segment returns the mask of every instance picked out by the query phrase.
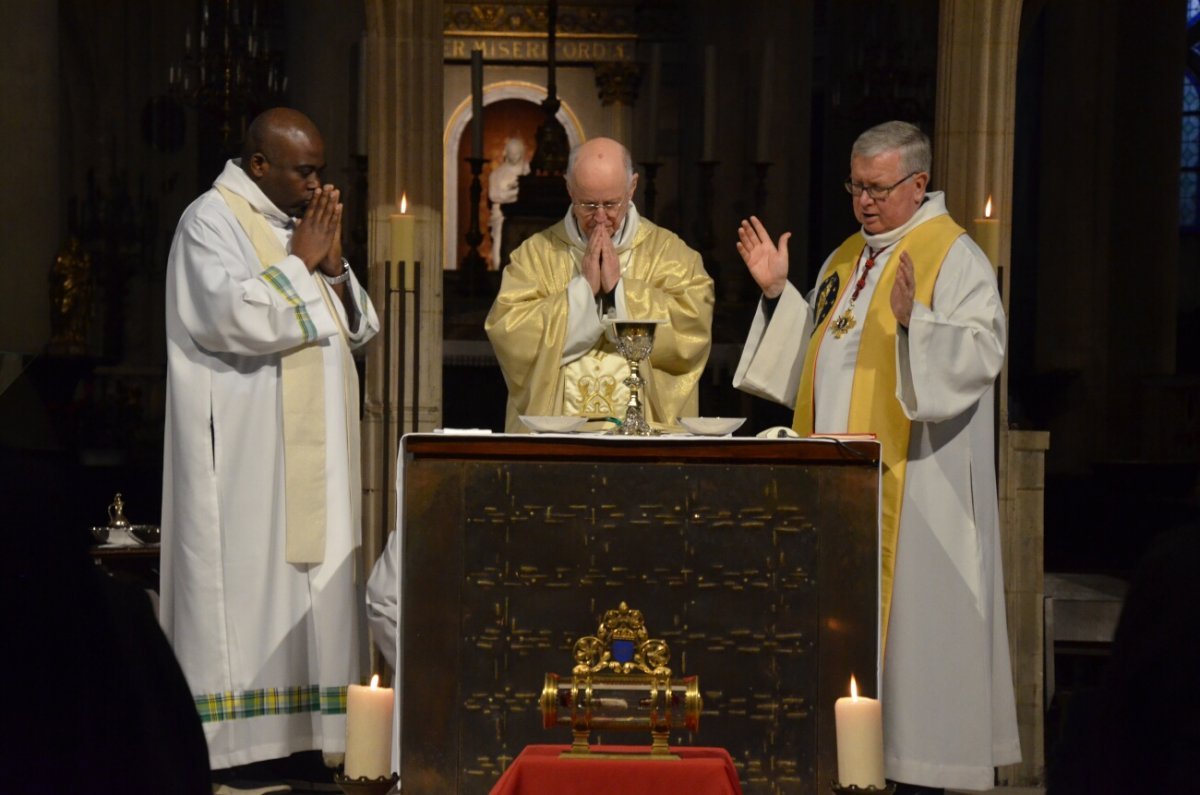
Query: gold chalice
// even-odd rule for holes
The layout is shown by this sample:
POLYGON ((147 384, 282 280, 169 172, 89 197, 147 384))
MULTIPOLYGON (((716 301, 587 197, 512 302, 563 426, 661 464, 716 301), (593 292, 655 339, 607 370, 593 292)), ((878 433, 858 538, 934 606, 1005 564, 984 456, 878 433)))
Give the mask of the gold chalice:
POLYGON ((645 382, 639 371, 640 363, 648 358, 652 350, 656 326, 666 322, 665 320, 627 320, 609 319, 614 343, 618 351, 629 364, 630 373, 623 383, 629 388, 630 394, 622 424, 607 433, 618 435, 649 436, 660 434, 647 423, 641 400, 640 391, 645 382))

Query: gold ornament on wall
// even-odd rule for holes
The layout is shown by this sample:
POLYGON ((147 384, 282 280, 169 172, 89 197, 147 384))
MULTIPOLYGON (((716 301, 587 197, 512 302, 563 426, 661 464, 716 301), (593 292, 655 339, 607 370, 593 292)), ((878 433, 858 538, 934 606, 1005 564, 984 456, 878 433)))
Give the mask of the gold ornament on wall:
POLYGON ((82 246, 77 238, 72 236, 57 256, 49 274, 51 311, 51 337, 49 345, 50 351, 54 354, 80 356, 86 352, 86 338, 92 315, 94 288, 91 256, 82 246))

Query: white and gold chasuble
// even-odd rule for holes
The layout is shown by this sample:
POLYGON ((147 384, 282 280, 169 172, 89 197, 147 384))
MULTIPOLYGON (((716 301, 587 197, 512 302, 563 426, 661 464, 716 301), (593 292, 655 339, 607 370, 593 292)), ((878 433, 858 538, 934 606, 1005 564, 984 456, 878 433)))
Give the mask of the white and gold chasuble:
MULTIPOLYGON (((624 382, 629 368, 606 335, 599 308, 579 270, 585 244, 569 211, 563 221, 530 238, 514 251, 510 263, 504 270, 500 292, 484 324, 509 388, 505 432, 527 432, 518 416, 578 415, 596 418, 623 416, 629 394, 624 382)), ((711 347, 713 283, 703 267, 700 256, 674 234, 638 216, 633 206, 613 242, 621 262, 621 278, 615 296, 615 317, 632 319, 664 319, 670 321, 658 327, 649 363, 640 370, 646 383, 642 398, 648 421, 672 425, 678 416, 694 416, 698 410, 698 384, 711 347)))

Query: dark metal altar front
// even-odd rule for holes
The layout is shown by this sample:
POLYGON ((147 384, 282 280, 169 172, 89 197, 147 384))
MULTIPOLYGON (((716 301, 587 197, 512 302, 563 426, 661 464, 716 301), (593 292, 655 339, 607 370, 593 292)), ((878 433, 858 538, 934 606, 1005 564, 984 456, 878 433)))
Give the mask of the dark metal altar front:
MULTIPOLYGON (((638 608, 672 650, 671 668, 681 675, 700 675, 704 708, 698 735, 672 735, 670 744, 720 746, 730 750, 746 793, 812 793, 836 774, 832 705, 854 673, 874 695, 877 613, 877 449, 873 443, 831 443, 726 439, 712 441, 410 436, 405 441, 402 681, 402 782, 414 791, 486 793, 503 769, 528 743, 569 743, 570 733, 542 730, 538 701, 544 673, 566 665, 575 639, 594 630, 598 616, 623 601, 638 608)), ((600 742, 629 742, 617 734, 600 742)))

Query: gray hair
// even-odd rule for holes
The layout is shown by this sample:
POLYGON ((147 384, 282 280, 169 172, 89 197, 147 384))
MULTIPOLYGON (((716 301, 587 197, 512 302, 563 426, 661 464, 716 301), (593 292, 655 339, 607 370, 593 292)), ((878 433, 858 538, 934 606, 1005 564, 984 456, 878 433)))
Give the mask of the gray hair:
MULTIPOLYGON (((570 185, 574 185, 573 176, 578 157, 578 153, 584 144, 582 143, 571 149, 569 154, 565 177, 566 182, 570 185)), ((619 144, 621 148, 623 163, 627 179, 627 185, 631 184, 633 179, 634 173, 632 159, 630 151, 623 144, 619 144)))
POLYGON ((900 152, 902 170, 907 173, 920 172, 930 173, 932 157, 930 139, 916 125, 902 121, 888 121, 868 129, 857 138, 852 148, 851 159, 858 157, 872 158, 890 151, 900 152))

